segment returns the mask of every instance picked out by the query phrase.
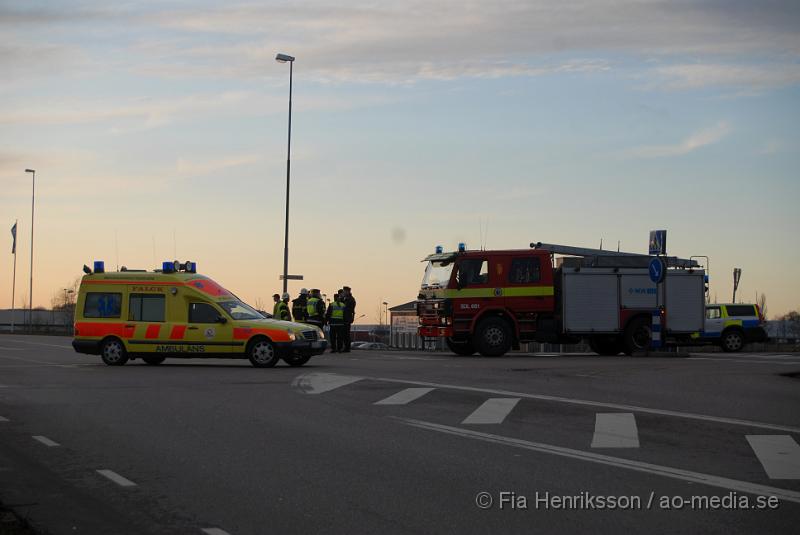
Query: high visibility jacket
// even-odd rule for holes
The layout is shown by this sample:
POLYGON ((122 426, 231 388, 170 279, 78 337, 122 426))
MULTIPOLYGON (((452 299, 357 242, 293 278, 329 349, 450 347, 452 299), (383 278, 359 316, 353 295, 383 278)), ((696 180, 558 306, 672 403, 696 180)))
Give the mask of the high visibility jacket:
POLYGON ((311 320, 322 321, 324 316, 324 306, 321 299, 314 297, 309 298, 306 306, 308 319, 311 320))
POLYGON ((274 318, 279 319, 279 305, 281 302, 282 301, 277 301, 276 303, 275 301, 273 308, 273 312, 272 314, 274 318))
POLYGON ((287 303, 283 301, 278 301, 280 302, 276 303, 274 317, 277 319, 288 321, 291 321, 291 317, 289 309, 287 303))
POLYGON ((334 301, 331 306, 332 308, 331 316, 331 320, 336 323, 343 323, 344 321, 345 303, 338 301, 334 301))

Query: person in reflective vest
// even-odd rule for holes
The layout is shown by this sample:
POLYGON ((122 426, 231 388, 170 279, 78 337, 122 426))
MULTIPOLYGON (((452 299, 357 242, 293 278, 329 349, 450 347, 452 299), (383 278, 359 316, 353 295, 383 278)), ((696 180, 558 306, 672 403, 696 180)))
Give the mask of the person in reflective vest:
POLYGON ((343 352, 344 344, 345 310, 345 304, 342 299, 340 294, 336 293, 326 312, 326 319, 330 328, 330 335, 331 353, 343 352))
POLYGON ((307 312, 307 319, 306 323, 313 325, 322 329, 324 324, 325 306, 320 294, 320 289, 311 289, 311 297, 308 299, 306 308, 307 312))
POLYGON ((272 316, 276 319, 280 319, 279 314, 279 303, 281 302, 280 295, 276 293, 272 295, 274 302, 272 316))
POLYGON ((291 321, 291 315, 289 309, 288 303, 290 298, 289 294, 285 292, 281 297, 281 300, 276 303, 275 307, 275 311, 274 318, 286 321, 291 321))
POLYGON ((308 318, 307 307, 308 296, 309 290, 303 287, 300 291, 300 295, 292 301, 292 315, 295 322, 306 322, 308 318))

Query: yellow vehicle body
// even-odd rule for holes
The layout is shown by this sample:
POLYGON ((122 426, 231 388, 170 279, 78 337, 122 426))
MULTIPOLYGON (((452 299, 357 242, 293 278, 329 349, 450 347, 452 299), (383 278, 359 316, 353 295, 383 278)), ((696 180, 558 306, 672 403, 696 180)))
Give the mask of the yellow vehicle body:
POLYGON ((281 359, 292 365, 302 365, 313 355, 323 354, 327 346, 322 330, 310 325, 266 318, 209 278, 193 272, 164 272, 123 271, 110 273, 91 273, 83 276, 76 303, 73 346, 76 352, 101 356, 106 365, 120 365, 132 358, 140 357, 149 364, 158 364, 168 357, 196 358, 201 357, 249 358, 256 367, 272 367, 281 359))

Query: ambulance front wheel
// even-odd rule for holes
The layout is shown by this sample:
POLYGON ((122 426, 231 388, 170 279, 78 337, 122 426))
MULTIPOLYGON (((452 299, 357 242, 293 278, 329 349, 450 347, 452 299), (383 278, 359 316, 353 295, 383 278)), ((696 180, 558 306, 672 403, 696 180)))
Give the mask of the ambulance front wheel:
POLYGON ((274 367, 280 358, 273 343, 265 338, 259 338, 250 342, 247 349, 247 356, 253 366, 261 368, 274 367))
POLYGON ((101 358, 106 365, 113 366, 123 366, 128 360, 127 353, 123 343, 119 339, 111 337, 104 340, 101 346, 101 358))

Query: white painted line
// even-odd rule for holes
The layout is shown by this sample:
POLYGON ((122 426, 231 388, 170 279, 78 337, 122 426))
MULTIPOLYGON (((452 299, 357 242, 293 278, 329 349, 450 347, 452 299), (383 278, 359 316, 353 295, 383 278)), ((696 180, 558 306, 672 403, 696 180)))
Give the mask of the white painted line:
POLYGON ((208 535, 230 535, 229 533, 219 528, 204 528, 200 531, 207 534, 208 535))
POLYGON ((800 433, 800 427, 769 423, 740 419, 654 408, 623 404, 577 399, 541 394, 533 394, 494 389, 454 385, 439 383, 364 376, 359 379, 363 379, 410 385, 425 386, 443 389, 458 390, 468 392, 478 392, 504 396, 516 397, 571 404, 584 406, 599 407, 622 411, 643 413, 720 423, 796 433, 800 433))
POLYGON ((691 357, 684 360, 691 361, 724 361, 751 364, 761 364, 782 365, 795 366, 800 363, 800 361, 773 360, 757 359, 733 358, 720 358, 698 357, 691 357))
POLYGON ((2 416, 0 416, 0 422, 9 422, 9 419, 6 418, 2 416))
POLYGON ((638 431, 634 413, 597 413, 594 433, 591 445, 592 448, 639 448, 639 444, 638 431))
POLYGON ((33 436, 32 438, 45 445, 49 447, 56 447, 60 446, 60 444, 44 436, 33 436))
POLYGON ((333 390, 361 380, 363 377, 350 376, 326 373, 321 373, 313 372, 299 376, 293 381, 292 386, 307 394, 319 394, 333 390))
POLYGON ((792 490, 762 485, 681 469, 657 465, 585 451, 523 440, 417 420, 392 417, 406 425, 429 430, 537 452, 549 454, 657 475, 690 482, 703 484, 734 491, 757 495, 774 495, 780 500, 800 503, 800 492, 792 490))
POLYGON ((375 405, 405 405, 425 395, 433 390, 433 388, 407 388, 375 403, 375 405))
POLYGON ((136 486, 136 483, 133 482, 111 470, 104 469, 100 470, 97 470, 97 472, 107 478, 121 486, 125 487, 136 486))
POLYGON ((468 417, 463 420, 462 424, 501 424, 520 400, 519 398, 491 398, 486 401, 472 413, 468 417))
POLYGON ((790 435, 746 435, 747 440, 770 479, 800 479, 800 447, 790 435))

